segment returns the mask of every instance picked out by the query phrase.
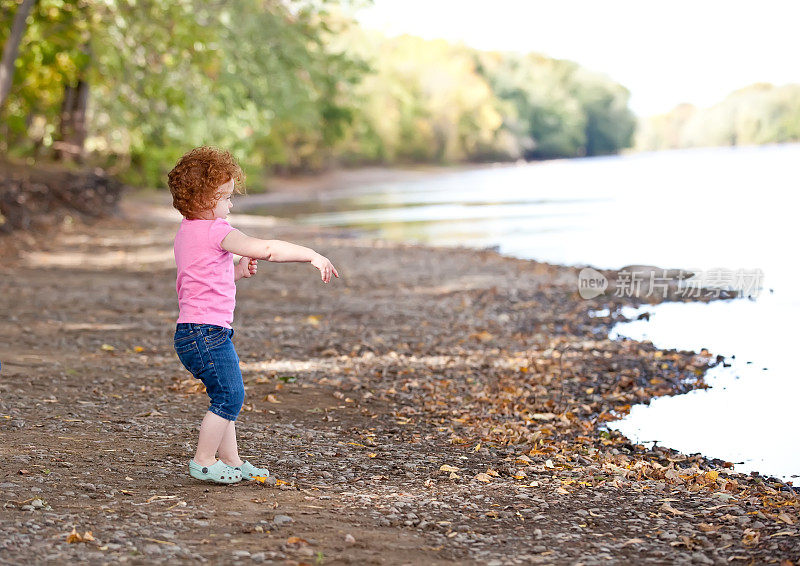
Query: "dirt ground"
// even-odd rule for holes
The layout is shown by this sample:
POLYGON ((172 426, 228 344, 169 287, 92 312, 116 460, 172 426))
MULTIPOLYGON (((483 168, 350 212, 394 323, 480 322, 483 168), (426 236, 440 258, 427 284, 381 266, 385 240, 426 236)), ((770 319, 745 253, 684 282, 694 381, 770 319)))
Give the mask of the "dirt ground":
POLYGON ((356 238, 344 232, 317 230, 263 218, 231 217, 231 224, 254 236, 291 240, 312 247, 331 258, 342 277, 325 286, 310 265, 262 263, 257 277, 238 282, 234 342, 242 362, 247 397, 237 425, 241 457, 272 470, 271 480, 223 486, 199 482, 187 474, 207 396, 180 364, 171 346, 177 310, 172 242, 178 220, 173 210, 130 198, 123 203, 123 216, 88 225, 69 223, 44 238, 21 235, 0 238, 0 308, 5 316, 0 347, 0 564, 74 563, 481 564, 793 564, 800 561, 800 520, 796 490, 772 478, 733 474, 728 463, 635 445, 601 427, 637 403, 703 386, 702 373, 716 361, 712 353, 660 351, 648 343, 608 341, 607 332, 618 316, 590 317, 591 310, 622 305, 620 298, 579 299, 574 269, 503 257, 491 251, 425 248, 356 238))

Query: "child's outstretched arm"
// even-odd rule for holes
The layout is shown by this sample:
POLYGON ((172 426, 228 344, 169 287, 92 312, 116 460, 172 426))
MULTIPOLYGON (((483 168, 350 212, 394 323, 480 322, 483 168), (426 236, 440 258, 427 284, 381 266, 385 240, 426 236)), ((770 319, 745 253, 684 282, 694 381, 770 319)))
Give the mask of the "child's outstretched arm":
POLYGON ((340 277, 337 270, 327 258, 309 248, 281 240, 265 240, 248 236, 237 230, 233 230, 221 241, 221 247, 227 251, 245 257, 276 262, 309 262, 320 271, 322 281, 326 283, 330 281, 332 276, 340 277))

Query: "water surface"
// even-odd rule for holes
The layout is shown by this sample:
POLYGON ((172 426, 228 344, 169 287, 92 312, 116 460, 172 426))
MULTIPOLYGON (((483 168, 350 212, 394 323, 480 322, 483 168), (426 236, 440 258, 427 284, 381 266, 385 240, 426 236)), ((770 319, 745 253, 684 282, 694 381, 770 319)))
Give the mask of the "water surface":
POLYGON ((435 173, 410 180, 362 184, 296 201, 265 205, 262 213, 293 218, 302 223, 355 228, 381 238, 435 245, 494 247, 506 255, 563 264, 616 269, 626 265, 641 264, 697 271, 751 269, 763 270, 763 291, 752 300, 745 299, 707 304, 665 304, 644 309, 654 313, 649 322, 641 321, 615 327, 615 335, 652 340, 659 348, 702 349, 731 357, 731 367, 711 369, 707 379, 712 389, 652 401, 649 406, 636 406, 625 419, 611 424, 636 442, 653 441, 689 453, 697 452, 739 463, 737 471, 755 470, 787 479, 800 474, 800 445, 793 405, 800 397, 793 363, 795 324, 800 308, 792 288, 800 275, 794 249, 800 239, 797 219, 799 144, 744 148, 713 148, 499 166, 465 171, 435 173))

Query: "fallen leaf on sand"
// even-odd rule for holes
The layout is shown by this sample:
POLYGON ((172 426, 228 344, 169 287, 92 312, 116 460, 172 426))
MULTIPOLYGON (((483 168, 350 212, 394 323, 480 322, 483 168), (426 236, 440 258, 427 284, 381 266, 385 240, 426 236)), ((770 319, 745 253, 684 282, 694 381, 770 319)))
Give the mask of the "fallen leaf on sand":
POLYGON ((280 404, 281 402, 272 394, 268 394, 265 398, 265 400, 271 403, 280 404))
POLYGON ((439 471, 446 472, 458 472, 459 468, 450 465, 444 464, 439 469, 439 471))
POLYGON ((488 483, 491 481, 491 477, 488 474, 484 473, 480 473, 476 475, 474 479, 481 482, 488 483))

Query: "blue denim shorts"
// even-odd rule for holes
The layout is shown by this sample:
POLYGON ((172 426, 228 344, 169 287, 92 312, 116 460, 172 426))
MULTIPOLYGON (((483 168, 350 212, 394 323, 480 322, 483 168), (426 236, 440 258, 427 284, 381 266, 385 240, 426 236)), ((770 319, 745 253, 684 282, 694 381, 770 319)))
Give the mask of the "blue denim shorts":
POLYGON ((194 377, 202 381, 210 398, 209 411, 227 420, 235 421, 242 407, 245 395, 242 375, 239 365, 239 359, 231 339, 234 333, 232 329, 210 324, 188 323, 178 323, 174 337, 174 348, 182 364, 194 377))

